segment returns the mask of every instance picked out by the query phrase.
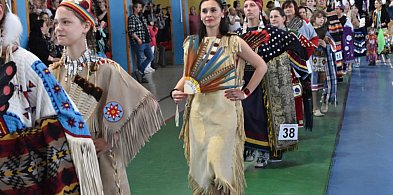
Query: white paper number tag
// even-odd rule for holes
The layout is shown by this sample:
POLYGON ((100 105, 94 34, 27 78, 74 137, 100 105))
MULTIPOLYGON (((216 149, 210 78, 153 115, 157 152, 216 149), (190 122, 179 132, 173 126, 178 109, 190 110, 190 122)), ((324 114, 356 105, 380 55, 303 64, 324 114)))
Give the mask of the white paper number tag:
POLYGON ((298 140, 298 124, 280 124, 280 128, 278 141, 279 140, 298 140))
POLYGON ((343 59, 341 50, 340 52, 335 52, 336 61, 337 60, 342 60, 343 59))

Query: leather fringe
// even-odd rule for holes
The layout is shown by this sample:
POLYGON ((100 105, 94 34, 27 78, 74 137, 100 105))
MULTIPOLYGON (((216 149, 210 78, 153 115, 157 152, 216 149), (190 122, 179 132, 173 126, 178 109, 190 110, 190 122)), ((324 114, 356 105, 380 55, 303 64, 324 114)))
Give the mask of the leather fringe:
MULTIPOLYGON (((238 124, 237 131, 238 138, 237 143, 234 149, 235 151, 234 155, 233 176, 234 183, 232 184, 219 178, 214 178, 211 185, 206 189, 201 187, 189 173, 188 177, 189 183, 191 190, 192 188, 193 195, 215 195, 218 190, 221 195, 227 194, 234 195, 244 195, 244 188, 246 185, 244 174, 244 165, 243 156, 245 135, 243 119, 243 114, 241 104, 239 100, 236 104, 238 110, 237 115, 238 124)), ((188 117, 183 124, 183 127, 181 132, 180 137, 184 139, 185 155, 186 155, 187 163, 189 163, 189 146, 188 137, 189 133, 188 124, 188 117)), ((189 116, 189 111, 186 115, 186 111, 184 117, 189 116)))
MULTIPOLYGON (((154 135, 160 128, 163 123, 164 125, 164 120, 160 109, 158 103, 151 94, 145 95, 145 97, 135 109, 133 113, 128 117, 127 121, 117 132, 104 126, 102 130, 103 137, 107 142, 113 146, 120 145, 124 161, 125 167, 131 161, 152 135, 154 135)), ((97 118, 88 120, 90 128, 94 130, 99 128, 99 123, 97 118)))
POLYGON ((91 138, 77 138, 70 135, 66 133, 66 137, 69 144, 69 146, 74 165, 78 176, 80 187, 80 191, 82 195, 93 194, 99 195, 103 195, 103 186, 101 180, 100 172, 94 144, 91 138))

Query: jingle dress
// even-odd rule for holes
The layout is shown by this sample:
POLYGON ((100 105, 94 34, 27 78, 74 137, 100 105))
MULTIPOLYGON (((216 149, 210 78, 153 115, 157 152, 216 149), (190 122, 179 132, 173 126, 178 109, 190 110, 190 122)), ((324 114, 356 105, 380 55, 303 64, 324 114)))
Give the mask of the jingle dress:
POLYGON ((108 151, 98 154, 101 176, 105 194, 130 194, 129 185, 126 172, 126 167, 149 138, 158 131, 163 122, 163 120, 158 102, 152 94, 136 81, 115 62, 109 59, 104 58, 92 57, 90 67, 85 63, 79 63, 84 61, 83 57, 88 56, 87 51, 79 60, 79 62, 71 62, 78 65, 78 67, 67 66, 67 62, 63 60, 59 63, 51 65, 51 68, 55 76, 64 88, 70 95, 74 102, 78 102, 77 104, 78 108, 86 107, 87 103, 83 101, 73 89, 76 84, 76 75, 83 78, 87 82, 98 88, 102 89, 102 95, 97 103, 96 107, 86 121, 89 126, 89 130, 93 134, 95 138, 104 138, 112 148, 108 151), (78 69, 77 74, 69 74, 70 69, 74 69, 78 69))
MULTIPOLYGON (((180 136, 184 141, 185 154, 189 167, 189 183, 192 189, 194 195, 211 194, 214 192, 214 188, 233 195, 240 195, 244 194, 244 186, 245 182, 243 166, 243 150, 245 137, 243 123, 243 111, 241 101, 231 101, 224 96, 224 90, 207 93, 199 93, 189 96, 186 103, 183 126, 180 136)), ((230 36, 223 36, 218 45, 224 49, 223 56, 229 56, 228 60, 221 64, 222 67, 230 65, 237 64, 236 71, 231 74, 238 77, 226 84, 240 86, 242 82, 244 67, 244 60, 237 58, 237 53, 241 51, 241 45, 239 36, 232 35, 230 36)), ((187 50, 190 40, 188 36, 184 42, 185 54, 184 59, 187 59, 188 52, 187 50)), ((208 40, 210 45, 216 37, 205 37, 201 44, 208 40)))

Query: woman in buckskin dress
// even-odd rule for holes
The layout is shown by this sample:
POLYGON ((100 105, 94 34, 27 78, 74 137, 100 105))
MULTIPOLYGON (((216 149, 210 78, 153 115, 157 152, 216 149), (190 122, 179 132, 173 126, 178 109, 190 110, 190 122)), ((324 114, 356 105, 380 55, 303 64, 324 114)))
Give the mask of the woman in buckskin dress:
MULTIPOLYGON (((267 69, 265 62, 237 35, 228 33, 228 24, 224 18, 223 5, 220 0, 202 0, 199 7, 201 11, 201 32, 199 39, 193 36, 187 38, 184 43, 185 53, 185 73, 171 92, 171 97, 177 103, 187 98, 181 135, 184 141, 185 154, 189 167, 189 182, 194 195, 207 194, 221 194, 240 195, 244 194, 244 184, 243 155, 244 141, 243 112, 241 101, 249 96, 259 84, 267 69), (207 92, 202 91, 191 95, 187 94, 188 85, 192 80, 188 75, 189 70, 194 71, 187 66, 191 63, 186 62, 196 49, 189 49, 196 43, 200 43, 199 48, 212 45, 216 48, 214 53, 221 53, 219 59, 226 59, 217 71, 230 67, 235 67, 228 78, 236 78, 224 83, 225 86, 235 86, 235 88, 225 89, 221 85, 207 92), (244 67, 244 59, 248 60, 256 69, 251 81, 241 90, 244 67)), ((212 53, 207 54, 203 49, 200 56, 216 56, 212 53)), ((209 64, 203 62, 200 66, 204 67, 209 64)))

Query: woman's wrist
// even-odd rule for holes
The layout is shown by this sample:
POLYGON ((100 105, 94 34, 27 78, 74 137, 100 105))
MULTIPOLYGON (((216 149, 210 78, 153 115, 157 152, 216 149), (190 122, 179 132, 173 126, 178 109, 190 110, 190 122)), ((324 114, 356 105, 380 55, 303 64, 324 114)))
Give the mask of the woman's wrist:
POLYGON ((247 98, 248 96, 243 92, 245 91, 242 91, 243 95, 243 100, 247 98))
POLYGON ((244 98, 245 99, 251 95, 251 93, 248 88, 244 88, 242 91, 244 98))
POLYGON ((170 98, 173 99, 174 99, 173 96, 173 92, 176 91, 181 91, 179 89, 175 88, 171 90, 170 93, 170 98))

